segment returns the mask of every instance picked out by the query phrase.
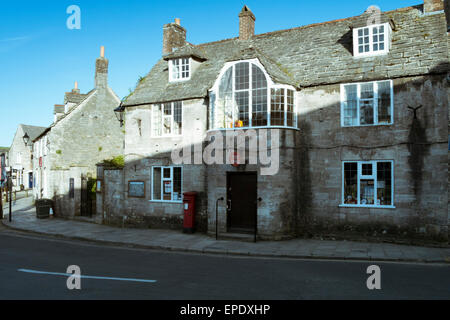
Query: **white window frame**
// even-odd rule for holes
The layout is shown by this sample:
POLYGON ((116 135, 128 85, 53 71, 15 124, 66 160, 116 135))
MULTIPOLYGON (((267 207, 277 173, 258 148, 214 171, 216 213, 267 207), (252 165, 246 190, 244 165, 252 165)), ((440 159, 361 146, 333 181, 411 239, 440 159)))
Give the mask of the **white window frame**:
POLYGON ((340 89, 341 113, 341 127, 375 126, 382 125, 394 125, 394 99, 393 80, 379 80, 381 81, 365 82, 351 83, 341 84, 340 89), (374 119, 374 124, 361 124, 360 110, 361 100, 361 85, 369 83, 373 83, 374 99, 373 107, 374 109, 373 113, 374 119), (390 95, 391 99, 390 110, 391 119, 389 123, 379 123, 378 118, 378 92, 379 86, 377 85, 381 82, 386 82, 389 81, 390 85, 390 95), (351 85, 357 85, 357 119, 356 124, 352 125, 345 125, 344 106, 345 108, 345 87, 351 85))
POLYGON ((342 172, 341 199, 341 203, 338 207, 351 208, 366 208, 395 209, 394 186, 394 160, 375 160, 373 161, 342 161, 342 172), (377 167, 377 163, 384 163, 391 163, 391 205, 377 205, 377 167), (345 164, 348 163, 356 163, 358 172, 357 175, 357 198, 358 204, 345 204, 345 164), (368 205, 360 204, 361 199, 360 180, 366 180, 370 179, 374 180, 374 205, 368 205), (362 175, 362 164, 372 164, 372 175, 362 175))
MULTIPOLYGON (((222 69, 213 87, 209 91, 213 93, 216 98, 219 94, 219 86, 221 78, 224 76, 228 69, 232 67, 232 84, 233 92, 232 101, 235 102, 235 94, 238 92, 249 91, 249 125, 245 127, 234 127, 236 120, 234 111, 232 114, 232 118, 233 128, 209 128, 208 131, 227 130, 243 130, 265 128, 286 128, 298 130, 297 93, 296 89, 293 86, 287 85, 276 84, 273 82, 263 66, 258 59, 250 59, 246 60, 240 60, 226 63, 222 69), (252 76, 253 76, 252 63, 264 73, 267 84, 267 126, 252 126, 253 109, 253 97, 252 93, 253 89, 252 76), (284 105, 284 125, 271 126, 271 89, 283 89, 285 98, 284 105), (246 62, 250 64, 249 71, 249 89, 235 90, 235 66, 239 63, 244 63, 246 62), (293 126, 287 126, 287 90, 293 91, 293 126)), ((211 101, 208 107, 211 108, 211 101)), ((217 106, 214 103, 214 108, 217 106)))
POLYGON ((178 137, 182 136, 184 128, 184 106, 183 101, 172 101, 174 102, 169 102, 152 105, 151 114, 152 119, 151 120, 151 137, 153 138, 178 137), (181 133, 174 134, 174 129, 173 131, 175 120, 174 122, 175 103, 181 103, 181 133), (160 126, 161 124, 161 135, 156 135, 153 129, 155 112, 153 108, 157 107, 159 105, 161 108, 161 116, 160 114, 161 121, 160 126), (169 134, 164 134, 164 119, 170 117, 171 117, 171 133, 169 134), (171 115, 169 116, 165 116, 164 113, 164 104, 168 104, 170 103, 171 105, 171 115))
POLYGON ((185 58, 178 58, 169 60, 169 82, 174 82, 185 81, 190 80, 192 72, 192 67, 191 58, 183 57, 185 58), (185 59, 189 60, 188 61, 187 67, 188 65, 188 72, 189 76, 183 78, 183 71, 181 70, 181 66, 183 66, 183 60, 185 59), (179 73, 179 77, 174 79, 173 75, 174 69, 173 70, 173 65, 175 61, 179 62, 180 66, 179 73))
POLYGON ((353 49, 354 57, 367 57, 381 55, 385 55, 390 52, 391 46, 391 42, 392 30, 389 22, 382 24, 377 24, 356 28, 353 29, 353 49), (384 50, 373 51, 373 47, 374 43, 373 38, 373 28, 377 27, 378 28, 382 26, 384 26, 384 31, 385 29, 384 36, 385 36, 384 41, 384 50), (363 30, 369 28, 369 51, 367 52, 359 53, 359 36, 358 34, 359 30, 363 30))
POLYGON ((151 198, 150 202, 154 202, 175 203, 183 203, 183 167, 181 166, 152 166, 151 171, 151 198), (173 197, 174 175, 174 168, 180 168, 181 170, 181 200, 173 200, 174 196, 173 197), (161 196, 160 194, 161 199, 154 199, 154 169, 156 168, 160 168, 161 170, 161 196), (172 190, 171 191, 171 196, 172 200, 163 200, 164 181, 171 181, 172 190), (170 178, 164 178, 164 169, 170 169, 170 178))

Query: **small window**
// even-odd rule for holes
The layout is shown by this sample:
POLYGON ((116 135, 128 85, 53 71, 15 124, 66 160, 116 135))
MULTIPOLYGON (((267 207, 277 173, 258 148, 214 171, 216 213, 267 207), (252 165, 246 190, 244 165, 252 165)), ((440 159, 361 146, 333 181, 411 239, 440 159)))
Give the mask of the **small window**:
POLYGON ((352 126, 357 126, 393 124, 393 84, 391 80, 387 81, 383 81, 364 83, 342 85, 341 90, 341 122, 343 127, 352 126))
POLYGON ((188 58, 181 58, 179 59, 174 59, 169 61, 169 80, 172 81, 189 80, 190 78, 190 59, 188 58))
POLYGON ((382 54, 389 52, 390 44, 390 40, 391 28, 388 22, 386 24, 367 26, 368 27, 356 28, 355 27, 353 37, 354 45, 354 56, 368 56, 382 54))
POLYGON ((177 202, 182 202, 182 167, 157 167, 153 167, 152 174, 152 201, 177 202))
POLYGON ((172 103, 167 103, 155 105, 152 106, 152 137, 171 136, 176 136, 182 134, 182 102, 170 102, 172 103))
POLYGON ((360 162, 344 162, 343 167, 343 197, 342 202, 344 206, 365 206, 374 207, 393 206, 393 161, 380 161, 360 162))

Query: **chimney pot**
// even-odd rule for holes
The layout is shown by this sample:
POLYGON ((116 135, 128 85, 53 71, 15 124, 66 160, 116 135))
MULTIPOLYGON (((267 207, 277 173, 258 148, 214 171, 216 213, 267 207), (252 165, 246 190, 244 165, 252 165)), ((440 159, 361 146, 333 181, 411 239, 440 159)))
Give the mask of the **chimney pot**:
POLYGON ((256 20, 255 16, 249 8, 245 5, 244 6, 239 15, 239 39, 242 40, 247 40, 253 37, 255 32, 255 20, 256 20))
POLYGON ((100 55, 100 57, 96 59, 95 81, 96 87, 96 88, 100 88, 101 87, 106 88, 107 86, 108 66, 109 62, 107 61, 109 60, 104 57, 104 46, 101 46, 100 55))
POLYGON ((181 23, 180 18, 175 18, 175 24, 179 25, 180 27, 181 25, 181 23))

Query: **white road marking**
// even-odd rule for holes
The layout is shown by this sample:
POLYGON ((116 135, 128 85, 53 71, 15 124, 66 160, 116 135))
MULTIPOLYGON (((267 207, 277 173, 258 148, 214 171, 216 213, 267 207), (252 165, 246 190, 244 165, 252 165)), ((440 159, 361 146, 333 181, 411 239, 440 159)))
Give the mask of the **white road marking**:
MULTIPOLYGON (((79 276, 80 278, 93 279, 104 280, 125 281, 136 282, 153 283, 158 282, 155 280, 138 279, 132 278, 123 278, 111 277, 89 276, 85 275, 81 275, 79 276)), ((68 277, 72 276, 74 277, 78 277, 77 275, 65 273, 61 273, 51 272, 32 270, 26 269, 18 269, 19 272, 22 272, 36 274, 52 275, 68 277)))

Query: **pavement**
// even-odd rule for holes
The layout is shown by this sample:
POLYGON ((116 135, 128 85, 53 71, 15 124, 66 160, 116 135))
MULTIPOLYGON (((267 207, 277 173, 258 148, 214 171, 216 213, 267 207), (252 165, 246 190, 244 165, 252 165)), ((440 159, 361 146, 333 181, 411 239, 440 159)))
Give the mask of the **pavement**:
POLYGON ((436 248, 384 243, 371 243, 348 241, 336 241, 300 239, 281 241, 262 241, 254 243, 231 240, 217 240, 207 235, 199 233, 187 234, 178 231, 154 229, 139 229, 119 228, 84 222, 57 218, 41 219, 36 219, 36 210, 32 203, 32 197, 17 200, 13 207, 12 222, 8 221, 8 214, 6 213, 2 222, 6 227, 18 230, 61 237, 71 239, 93 241, 99 243, 144 248, 185 252, 233 255, 263 257, 292 258, 301 259, 319 259, 371 261, 412 262, 439 263, 450 263, 450 248, 436 248))

